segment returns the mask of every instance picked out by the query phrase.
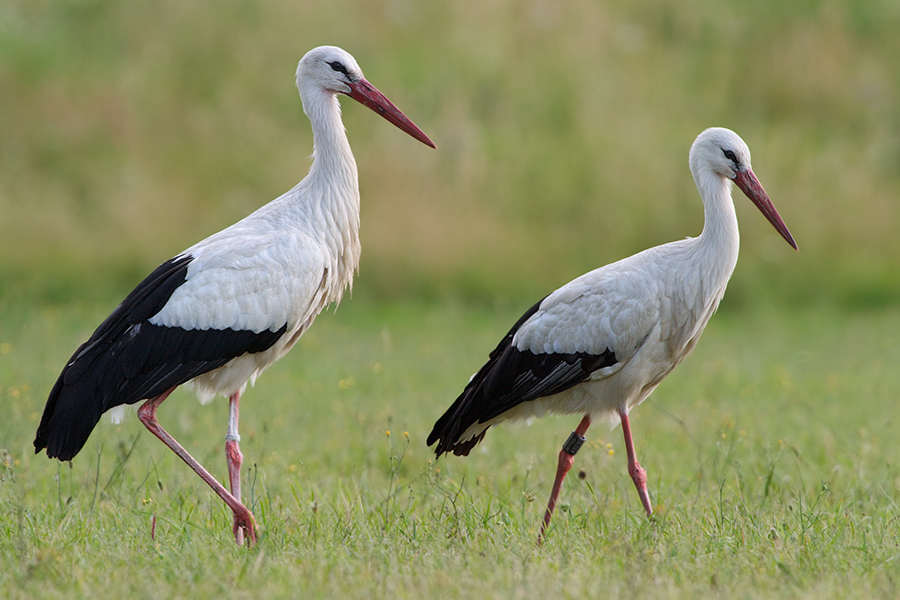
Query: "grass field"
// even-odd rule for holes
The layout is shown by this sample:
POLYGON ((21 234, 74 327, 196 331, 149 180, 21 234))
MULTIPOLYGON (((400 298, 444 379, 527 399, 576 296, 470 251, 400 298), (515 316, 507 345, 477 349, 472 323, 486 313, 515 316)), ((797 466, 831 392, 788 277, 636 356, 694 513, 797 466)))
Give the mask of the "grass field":
MULTIPOLYGON (((0 3, 0 565, 0 598, 243 597, 439 598, 895 598, 900 577, 900 452, 896 400, 900 395, 900 203, 900 5, 893 0, 792 2, 467 0, 454 3, 212 0, 123 3, 111 0, 9 1, 0 3), (133 417, 118 427, 104 420, 71 467, 33 455, 31 441, 49 389, 70 353, 152 267, 292 187, 306 173, 312 142, 292 79, 298 58, 318 44, 338 44, 354 54, 369 78, 437 142, 437 152, 419 145, 350 101, 343 116, 359 166, 363 205, 363 262, 353 293, 336 313, 324 314, 290 355, 267 372, 246 397, 241 414, 246 494, 263 533, 253 550, 234 547, 226 507, 133 417), (594 426, 563 491, 562 504, 544 547, 533 546, 561 444, 578 419, 556 418, 493 430, 472 457, 435 460, 423 443, 432 425, 518 314, 546 292, 591 268, 650 246, 700 232, 702 209, 687 168, 687 148, 702 128, 730 126, 749 143, 757 173, 802 248, 797 255, 740 196, 742 256, 726 297, 694 354, 632 415, 639 457, 650 478, 657 519, 646 521, 627 473, 620 431, 594 426)), ((204 407, 179 390, 160 410, 161 421, 215 474, 224 477, 225 402, 204 407)))
MULTIPOLYGON (((215 596, 258 597, 260 591, 280 597, 580 597, 695 598, 896 597, 900 546, 897 498, 900 463, 894 407, 900 386, 896 370, 900 349, 882 333, 900 327, 900 311, 874 313, 747 311, 717 315, 694 355, 634 415, 638 453, 649 474, 658 519, 647 523, 626 470, 620 431, 595 426, 575 464, 585 478, 571 477, 564 486, 561 511, 543 548, 533 546, 561 442, 578 419, 556 418, 493 430, 472 457, 433 460, 423 438, 514 312, 412 305, 379 306, 356 300, 320 320, 292 355, 271 369, 245 398, 242 422, 246 493, 264 534, 251 551, 233 546, 229 513, 222 503, 133 417, 118 427, 104 421, 70 468, 31 453, 30 445, 43 397, 61 358, 102 313, 92 306, 66 311, 44 306, 5 335, 0 433, 4 442, 0 496, 0 586, 6 598, 105 597, 215 596), (156 538, 149 533, 155 515, 156 538)), ((163 406, 160 419, 215 473, 224 477, 222 445, 227 408, 223 401, 204 408, 181 392, 163 406)))

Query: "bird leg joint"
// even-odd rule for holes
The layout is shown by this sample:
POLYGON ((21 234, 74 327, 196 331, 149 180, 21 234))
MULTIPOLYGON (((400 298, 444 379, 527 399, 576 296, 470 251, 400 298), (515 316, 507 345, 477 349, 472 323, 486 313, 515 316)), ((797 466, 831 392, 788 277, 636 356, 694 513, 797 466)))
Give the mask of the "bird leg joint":
POLYGON ((572 456, 574 456, 580 449, 585 442, 586 438, 573 431, 562 446, 562 450, 572 456))
POLYGON ((228 433, 225 437, 226 442, 232 441, 233 442, 238 442, 238 444, 241 440, 240 435, 239 435, 235 433, 228 433))

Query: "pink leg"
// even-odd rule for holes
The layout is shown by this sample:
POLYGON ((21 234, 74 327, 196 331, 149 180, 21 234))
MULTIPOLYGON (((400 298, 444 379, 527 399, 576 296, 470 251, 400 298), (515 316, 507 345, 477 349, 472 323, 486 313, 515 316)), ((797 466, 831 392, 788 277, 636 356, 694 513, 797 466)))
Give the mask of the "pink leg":
MULTIPOLYGON (((548 503, 537 544, 541 545, 555 508, 562 483, 568 472, 571 468, 574 462, 574 453, 581 447, 579 442, 573 452, 569 450, 567 442, 560 451, 558 461, 558 467, 554 483, 548 503)), ((573 433, 579 437, 581 443, 583 443, 585 434, 591 423, 590 415, 585 415, 573 433)))
POLYGON ((256 541, 255 525, 253 517, 249 510, 244 506, 215 479, 170 435, 160 426, 156 414, 158 406, 170 395, 174 388, 166 392, 149 400, 139 408, 138 415, 143 424, 198 474, 222 499, 234 513, 234 532, 236 540, 238 540, 238 531, 242 529, 248 534, 248 544, 256 541))
POLYGON ((640 465, 637 461, 627 412, 621 410, 619 411, 626 449, 628 461, 628 470, 640 497, 642 503, 648 517, 652 517, 652 509, 648 492, 646 471, 640 465))
MULTIPOLYGON (((239 447, 240 437, 238 433, 239 409, 240 392, 236 392, 229 399, 229 423, 225 445, 226 460, 228 468, 231 493, 240 503, 241 500, 241 468, 243 457, 239 447)), ((237 544, 242 546, 244 529, 239 525, 237 512, 235 515, 234 530, 237 544)))

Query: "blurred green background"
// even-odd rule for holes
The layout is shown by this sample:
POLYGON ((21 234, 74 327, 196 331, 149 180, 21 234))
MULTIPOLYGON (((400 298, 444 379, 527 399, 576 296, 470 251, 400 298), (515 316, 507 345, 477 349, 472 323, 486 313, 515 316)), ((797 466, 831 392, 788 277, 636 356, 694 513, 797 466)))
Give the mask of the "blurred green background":
POLYGON ((800 255, 792 252, 739 192, 736 196, 743 237, 743 256, 722 309, 732 311, 750 303, 840 303, 849 307, 878 306, 900 302, 900 208, 900 3, 894 1, 626 1, 552 0, 255 2, 247 0, 124 2, 108 0, 6 0, 0 4, 0 301, 58 301, 120 297, 162 260, 237 220, 294 185, 307 171, 313 141, 292 79, 298 58, 317 44, 338 44, 354 54, 368 77, 437 142, 438 151, 428 150, 348 99, 343 101, 345 121, 361 173, 363 260, 353 295, 378 300, 416 299, 527 303, 575 276, 644 248, 700 232, 703 210, 686 165, 692 138, 707 126, 730 126, 746 140, 754 155, 754 168, 800 245, 800 255))

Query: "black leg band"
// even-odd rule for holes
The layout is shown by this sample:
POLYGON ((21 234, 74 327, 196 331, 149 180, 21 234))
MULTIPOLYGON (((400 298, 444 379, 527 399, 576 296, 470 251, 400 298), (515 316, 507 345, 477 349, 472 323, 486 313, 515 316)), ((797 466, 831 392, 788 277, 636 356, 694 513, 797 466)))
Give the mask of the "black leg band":
POLYGON ((577 434, 577 433, 573 431, 562 446, 562 450, 570 455, 574 456, 579 450, 585 442, 586 438, 577 434))

